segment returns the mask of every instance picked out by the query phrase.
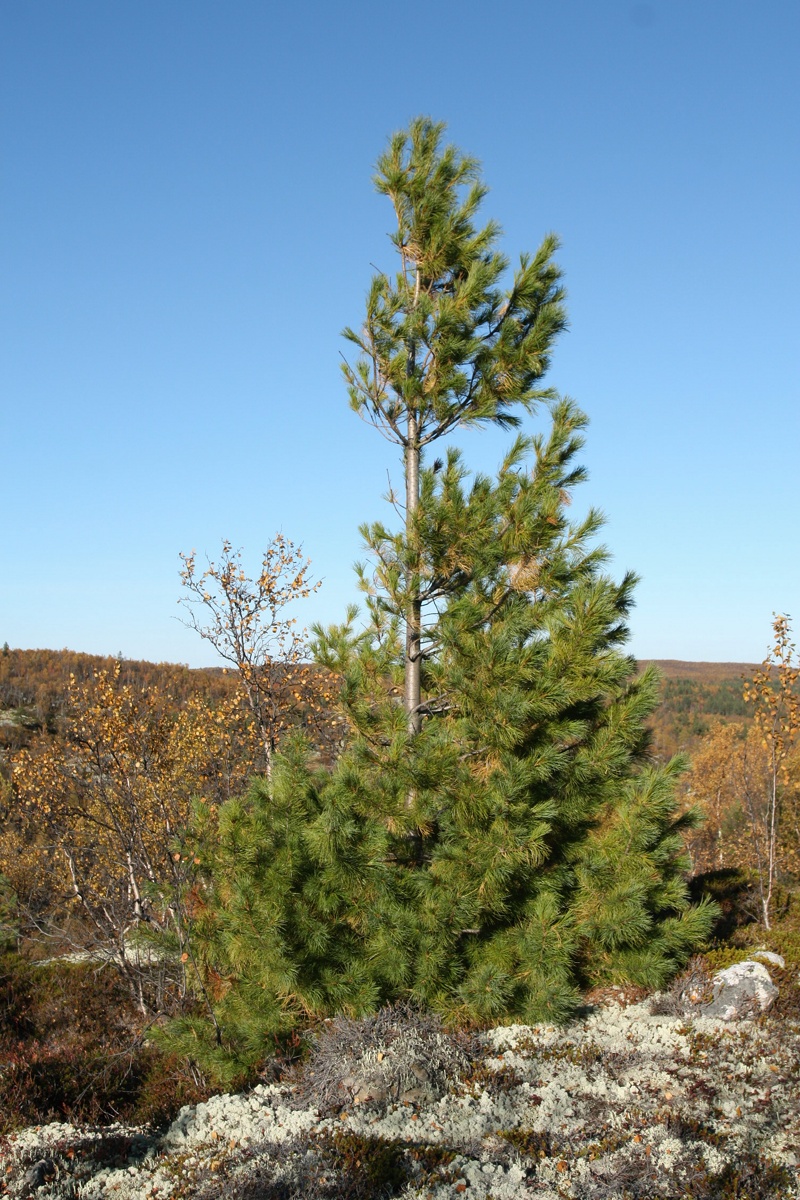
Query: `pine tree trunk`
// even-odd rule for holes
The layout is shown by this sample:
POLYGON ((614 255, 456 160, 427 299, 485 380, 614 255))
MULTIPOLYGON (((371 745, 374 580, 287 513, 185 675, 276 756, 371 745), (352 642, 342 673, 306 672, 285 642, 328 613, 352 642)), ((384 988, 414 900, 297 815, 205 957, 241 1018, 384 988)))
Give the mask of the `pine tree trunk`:
MULTIPOLYGON (((421 730, 421 716, 419 709, 421 702, 421 604, 415 563, 406 568, 407 602, 406 609, 406 637, 404 678, 405 688, 405 709, 408 720, 408 730, 413 736, 421 730)), ((407 545, 413 538, 412 528, 419 503, 419 486, 420 452, 416 417, 408 415, 408 440, 405 450, 406 504, 406 533, 407 545)))
MULTIPOLYGON (((421 702, 421 607, 418 564, 415 551, 414 561, 406 567, 406 636, 404 676, 405 708, 409 733, 413 736, 420 732, 422 723, 419 709, 421 702)), ((413 407, 409 407, 407 423, 407 440, 405 452, 406 514, 406 546, 411 546, 415 540, 413 530, 420 497, 420 469, 419 418, 413 407)), ((413 379, 416 369, 416 341, 412 338, 407 342, 406 375, 408 380, 413 379)), ((421 282, 420 269, 416 265, 413 298, 410 308, 415 308, 419 298, 421 282)))

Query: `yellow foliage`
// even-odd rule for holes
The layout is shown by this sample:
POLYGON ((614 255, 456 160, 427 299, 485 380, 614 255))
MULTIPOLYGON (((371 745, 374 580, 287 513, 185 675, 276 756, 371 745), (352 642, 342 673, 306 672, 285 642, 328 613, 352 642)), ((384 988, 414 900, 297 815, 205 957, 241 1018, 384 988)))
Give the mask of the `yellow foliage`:
POLYGON ((334 715, 335 680, 303 662, 307 652, 305 630, 296 630, 296 618, 283 615, 286 607, 318 590, 320 583, 309 579, 310 562, 290 540, 278 533, 264 553, 258 575, 251 579, 242 568, 242 552, 225 539, 219 563, 210 561, 205 572, 199 572, 195 552, 183 556, 181 579, 187 594, 181 602, 189 613, 189 625, 214 647, 220 657, 237 668, 254 725, 261 740, 266 774, 270 776, 273 758, 283 736, 291 728, 309 726, 313 741, 331 749, 340 739, 340 719, 334 715))
POLYGON ((0 840, 0 871, 7 875, 24 906, 41 921, 63 927, 71 909, 79 912, 84 931, 92 929, 95 942, 119 944, 141 920, 161 927, 174 922, 180 891, 193 864, 184 861, 174 844, 186 828, 194 796, 204 793, 223 799, 244 786, 259 750, 250 719, 238 692, 221 701, 212 713, 203 699, 194 695, 178 706, 170 695, 153 688, 139 690, 121 681, 119 663, 111 670, 100 670, 86 683, 70 682, 67 729, 57 737, 43 735, 12 757, 12 786, 15 804, 8 806, 0 840))
POLYGON ((737 724, 717 725, 706 737, 695 754, 688 782, 690 797, 705 811, 706 825, 694 836, 691 845, 696 870, 705 871, 728 867, 744 867, 755 872, 759 882, 763 922, 770 927, 770 908, 776 881, 800 885, 800 667, 795 662, 788 617, 777 615, 773 623, 774 643, 762 667, 744 686, 743 697, 755 705, 753 724, 749 731, 737 724))

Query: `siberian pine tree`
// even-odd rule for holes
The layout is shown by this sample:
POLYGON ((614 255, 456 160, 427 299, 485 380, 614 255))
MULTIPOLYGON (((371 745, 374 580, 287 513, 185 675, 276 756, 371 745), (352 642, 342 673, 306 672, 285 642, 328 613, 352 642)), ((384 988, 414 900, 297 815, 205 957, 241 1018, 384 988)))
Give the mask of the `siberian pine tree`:
POLYGON ((400 258, 396 275, 375 274, 369 292, 362 330, 345 329, 345 336, 361 351, 357 364, 344 366, 352 408, 402 448, 406 520, 401 540, 390 538, 380 524, 365 530, 367 544, 381 562, 384 597, 404 625, 404 705, 410 731, 418 733, 422 722, 421 674, 428 641, 424 612, 440 598, 449 580, 425 578, 425 547, 420 530, 421 462, 426 449, 460 427, 491 424, 507 427, 519 426, 518 409, 529 410, 544 394, 535 387, 547 368, 552 341, 565 324, 560 274, 552 259, 557 240, 548 236, 535 256, 522 256, 509 289, 500 286, 509 264, 496 248, 500 229, 493 221, 478 229, 473 222, 487 189, 480 179, 477 161, 441 143, 444 126, 418 117, 406 132, 395 134, 377 164, 376 189, 391 200, 398 225, 391 238, 400 258))
POLYGON ((396 964, 405 952, 406 986, 413 997, 446 1013, 484 1019, 561 1019, 573 1010, 583 986, 626 981, 658 987, 708 934, 711 911, 688 906, 683 835, 694 817, 679 814, 674 792, 680 762, 660 769, 650 762, 647 720, 657 701, 657 679, 623 652, 635 578, 629 575, 617 584, 603 572, 605 553, 593 541, 601 521, 594 511, 576 523, 567 518, 571 491, 584 475, 575 464, 585 418, 569 401, 553 402, 548 434, 517 438, 494 480, 468 476, 453 450, 444 468, 422 470, 420 511, 426 513, 426 570, 441 578, 455 555, 461 579, 453 581, 428 644, 436 649, 424 660, 420 731, 409 738, 396 705, 376 687, 367 701, 366 688, 381 682, 370 665, 386 661, 385 627, 354 641, 349 661, 341 630, 327 641, 344 671, 354 736, 336 774, 350 785, 350 812, 373 813, 391 832, 388 862, 393 865, 391 911, 412 914, 411 928, 382 915, 396 964))
POLYGON ((647 719, 657 702, 657 679, 624 652, 635 578, 610 579, 596 537, 602 522, 597 512, 570 520, 571 494, 586 476, 578 461, 586 418, 573 403, 539 386, 565 318, 553 237, 521 262, 507 287, 496 225, 474 224, 485 192, 475 162, 442 143, 442 127, 422 118, 394 138, 378 165, 377 188, 394 202, 400 271, 372 280, 362 332, 346 331, 362 354, 346 371, 352 406, 400 446, 406 487, 399 529, 376 522, 362 529, 373 566, 359 569, 369 608, 365 629, 352 609, 342 625, 315 631, 317 660, 340 676, 349 739, 333 771, 312 774, 297 745, 277 766, 272 785, 257 784, 245 803, 223 807, 201 843, 212 847, 198 904, 198 977, 215 983, 216 1046, 191 1022, 182 1032, 194 1049, 205 1043, 209 1062, 243 1064, 264 1052, 269 1035, 333 1011, 368 1012, 387 999, 410 998, 454 1019, 563 1019, 575 1009, 582 989, 594 983, 628 981, 658 987, 708 935, 713 912, 688 904, 683 834, 695 818, 678 812, 674 786, 680 762, 661 769, 650 760, 647 719), (545 418, 542 432, 516 435, 495 476, 472 474, 449 442, 431 464, 428 447, 463 426, 492 423, 515 428, 526 411, 545 418))
POLYGON ((184 958, 193 978, 197 1002, 192 1012, 172 1021, 160 1035, 171 1049, 187 1056, 228 1086, 246 1077, 254 1065, 272 1056, 284 1035, 316 1018, 337 1012, 367 1012, 379 1007, 382 999, 398 990, 403 981, 394 975, 391 958, 370 962, 366 913, 372 891, 381 890, 380 864, 387 851, 387 833, 378 823, 349 815, 345 829, 337 828, 336 805, 325 794, 326 775, 310 771, 307 747, 298 735, 289 739, 277 757, 271 779, 255 779, 246 795, 219 808, 198 801, 191 834, 190 854, 198 865, 198 881, 187 903, 192 916, 184 935, 184 958))

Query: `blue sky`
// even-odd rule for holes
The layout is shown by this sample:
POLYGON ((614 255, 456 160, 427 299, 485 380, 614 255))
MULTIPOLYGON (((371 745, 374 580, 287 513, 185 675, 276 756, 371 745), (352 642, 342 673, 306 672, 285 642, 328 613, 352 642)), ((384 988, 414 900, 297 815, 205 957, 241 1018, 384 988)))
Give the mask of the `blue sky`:
MULTIPOLYGON (((512 260, 552 229, 561 236, 571 325, 556 349, 550 383, 573 396, 590 416, 582 504, 602 507, 614 574, 631 567, 642 575, 630 647, 640 657, 757 661, 765 654, 773 610, 800 614, 798 411, 800 369, 798 95, 800 7, 793 2, 540 0, 322 4, 274 5, 258 0, 142 0, 120 5, 101 0, 7 0, 0 8, 2 298, 0 367, 3 522, 0 537, 0 642, 204 664, 215 661, 205 644, 178 622, 179 551, 214 554, 225 535, 255 563, 277 529, 303 544, 324 586, 298 613, 304 622, 339 619, 355 593, 351 564, 361 554, 358 523, 383 516, 387 471, 399 479, 395 450, 350 412, 339 370, 343 326, 359 324, 373 264, 390 266, 390 206, 371 189, 372 166, 390 133, 421 112, 447 122, 450 139, 480 159, 491 191, 483 211, 504 226, 503 248, 512 260)), ((472 432, 457 439, 474 467, 490 470, 501 458, 505 435, 472 432)))

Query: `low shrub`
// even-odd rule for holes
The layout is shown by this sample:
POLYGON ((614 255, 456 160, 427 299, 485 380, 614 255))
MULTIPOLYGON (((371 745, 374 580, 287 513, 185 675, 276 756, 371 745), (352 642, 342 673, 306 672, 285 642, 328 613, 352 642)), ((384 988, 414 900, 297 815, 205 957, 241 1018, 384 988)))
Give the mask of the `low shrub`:
POLYGON ((324 1022, 313 1041, 309 1057, 298 1073, 297 1096, 299 1103, 313 1105, 323 1112, 330 1112, 352 1104, 370 1103, 385 1107, 393 1103, 426 1099, 443 1094, 455 1078, 469 1068, 465 1036, 447 1033, 438 1017, 405 1004, 385 1006, 374 1016, 357 1019, 340 1017, 324 1022))
POLYGON ((101 1124, 122 1120, 130 1123, 161 1125, 169 1121, 183 1104, 199 1102, 211 1093, 202 1079, 194 1075, 187 1064, 147 1043, 138 1014, 132 1009, 125 985, 110 969, 83 963, 31 963, 13 952, 0 957, 0 1133, 53 1120, 101 1124))

